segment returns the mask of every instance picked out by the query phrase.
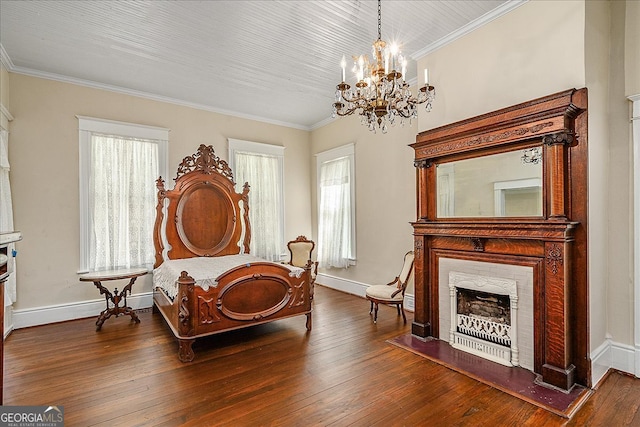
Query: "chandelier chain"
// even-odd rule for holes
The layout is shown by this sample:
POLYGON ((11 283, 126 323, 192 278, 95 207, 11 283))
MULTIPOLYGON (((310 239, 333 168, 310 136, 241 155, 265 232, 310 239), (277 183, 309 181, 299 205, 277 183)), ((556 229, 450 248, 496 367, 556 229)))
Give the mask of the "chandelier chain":
POLYGON ((380 40, 382 39, 381 34, 381 0, 378 0, 378 40, 380 40))

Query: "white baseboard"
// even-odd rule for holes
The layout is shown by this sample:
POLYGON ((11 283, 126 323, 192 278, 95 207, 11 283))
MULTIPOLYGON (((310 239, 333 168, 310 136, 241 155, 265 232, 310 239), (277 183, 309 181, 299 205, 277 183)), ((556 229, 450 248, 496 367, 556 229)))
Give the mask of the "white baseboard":
POLYGON ((635 347, 635 376, 639 378, 640 378, 640 344, 636 344, 635 347))
POLYGON ((6 306, 4 309, 4 328, 3 335, 4 339, 6 339, 13 329, 13 306, 6 306))
MULTIPOLYGON (((17 310, 13 310, 13 325, 12 329, 17 329, 59 322, 97 316, 107 307, 104 299, 96 299, 87 301, 17 310)), ((148 308, 152 306, 153 302, 153 296, 151 291, 146 293, 134 294, 127 297, 127 304, 134 309, 148 308)))
POLYGON ((415 311, 415 307, 414 303, 415 299, 414 300, 414 295, 405 293, 405 295, 404 306, 407 311, 413 312, 415 311))
POLYGON ((612 368, 621 371, 634 375, 635 375, 635 361, 636 355, 633 346, 612 342, 611 348, 612 356, 611 358, 612 362, 612 368))
POLYGON ((326 287, 365 298, 366 289, 369 285, 364 283, 342 278, 329 275, 323 273, 319 273, 316 278, 316 283, 326 287))
MULTIPOLYGON (((329 275, 323 273, 319 273, 316 279, 316 283, 320 285, 364 298, 365 298, 366 288, 371 285, 368 284, 338 277, 329 275)), ((414 295, 409 294, 405 294, 404 306, 407 311, 414 312, 414 295)))
POLYGON ((598 348, 591 352, 592 372, 592 383, 594 386, 600 382, 609 369, 614 369, 637 376, 635 369, 636 362, 640 357, 640 349, 636 349, 632 346, 615 342, 610 339, 606 339, 598 348))
POLYGON ((611 360, 611 342, 607 339, 596 349, 590 353, 591 363, 591 375, 592 385, 595 386, 602 380, 612 365, 611 360))

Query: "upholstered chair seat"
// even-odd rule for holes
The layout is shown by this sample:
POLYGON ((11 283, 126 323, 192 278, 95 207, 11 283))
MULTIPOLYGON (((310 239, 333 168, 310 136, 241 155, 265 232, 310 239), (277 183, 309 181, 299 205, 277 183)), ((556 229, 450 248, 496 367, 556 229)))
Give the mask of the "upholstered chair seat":
POLYGON ((366 297, 370 302, 370 314, 374 313, 373 321, 377 324, 378 304, 395 305, 398 311, 398 315, 402 315, 404 323, 406 319, 403 305, 406 288, 413 269, 414 259, 414 255, 413 251, 409 251, 405 255, 402 269, 399 275, 392 281, 385 285, 373 285, 368 287, 366 291, 366 297))
POLYGON ((402 301, 404 296, 400 289, 393 286, 381 285, 373 285, 368 287, 366 293, 368 297, 377 299, 381 301, 398 302, 402 301))

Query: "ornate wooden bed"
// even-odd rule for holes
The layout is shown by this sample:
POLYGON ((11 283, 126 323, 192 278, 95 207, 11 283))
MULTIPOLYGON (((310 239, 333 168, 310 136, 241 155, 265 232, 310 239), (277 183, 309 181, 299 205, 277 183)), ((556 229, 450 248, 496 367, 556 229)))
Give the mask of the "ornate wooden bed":
POLYGON ((288 265, 269 262, 249 255, 250 232, 248 199, 249 185, 245 182, 242 193, 235 192, 232 171, 225 161, 216 156, 211 146, 200 145, 195 154, 184 158, 178 168, 174 189, 166 190, 162 176, 157 180, 158 200, 154 230, 155 259, 153 285, 154 311, 160 312, 179 342, 178 360, 189 363, 195 357, 191 346, 196 338, 303 314, 306 315, 306 329, 312 330, 310 265, 302 269, 288 265))

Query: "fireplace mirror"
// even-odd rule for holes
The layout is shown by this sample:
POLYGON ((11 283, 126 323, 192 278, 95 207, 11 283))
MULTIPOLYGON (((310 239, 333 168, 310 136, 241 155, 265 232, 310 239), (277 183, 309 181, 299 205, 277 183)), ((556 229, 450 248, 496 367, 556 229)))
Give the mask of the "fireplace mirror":
POLYGON ((437 163, 437 196, 436 201, 438 218, 499 217, 541 217, 543 206, 542 175, 542 146, 536 147, 441 163, 437 163))

